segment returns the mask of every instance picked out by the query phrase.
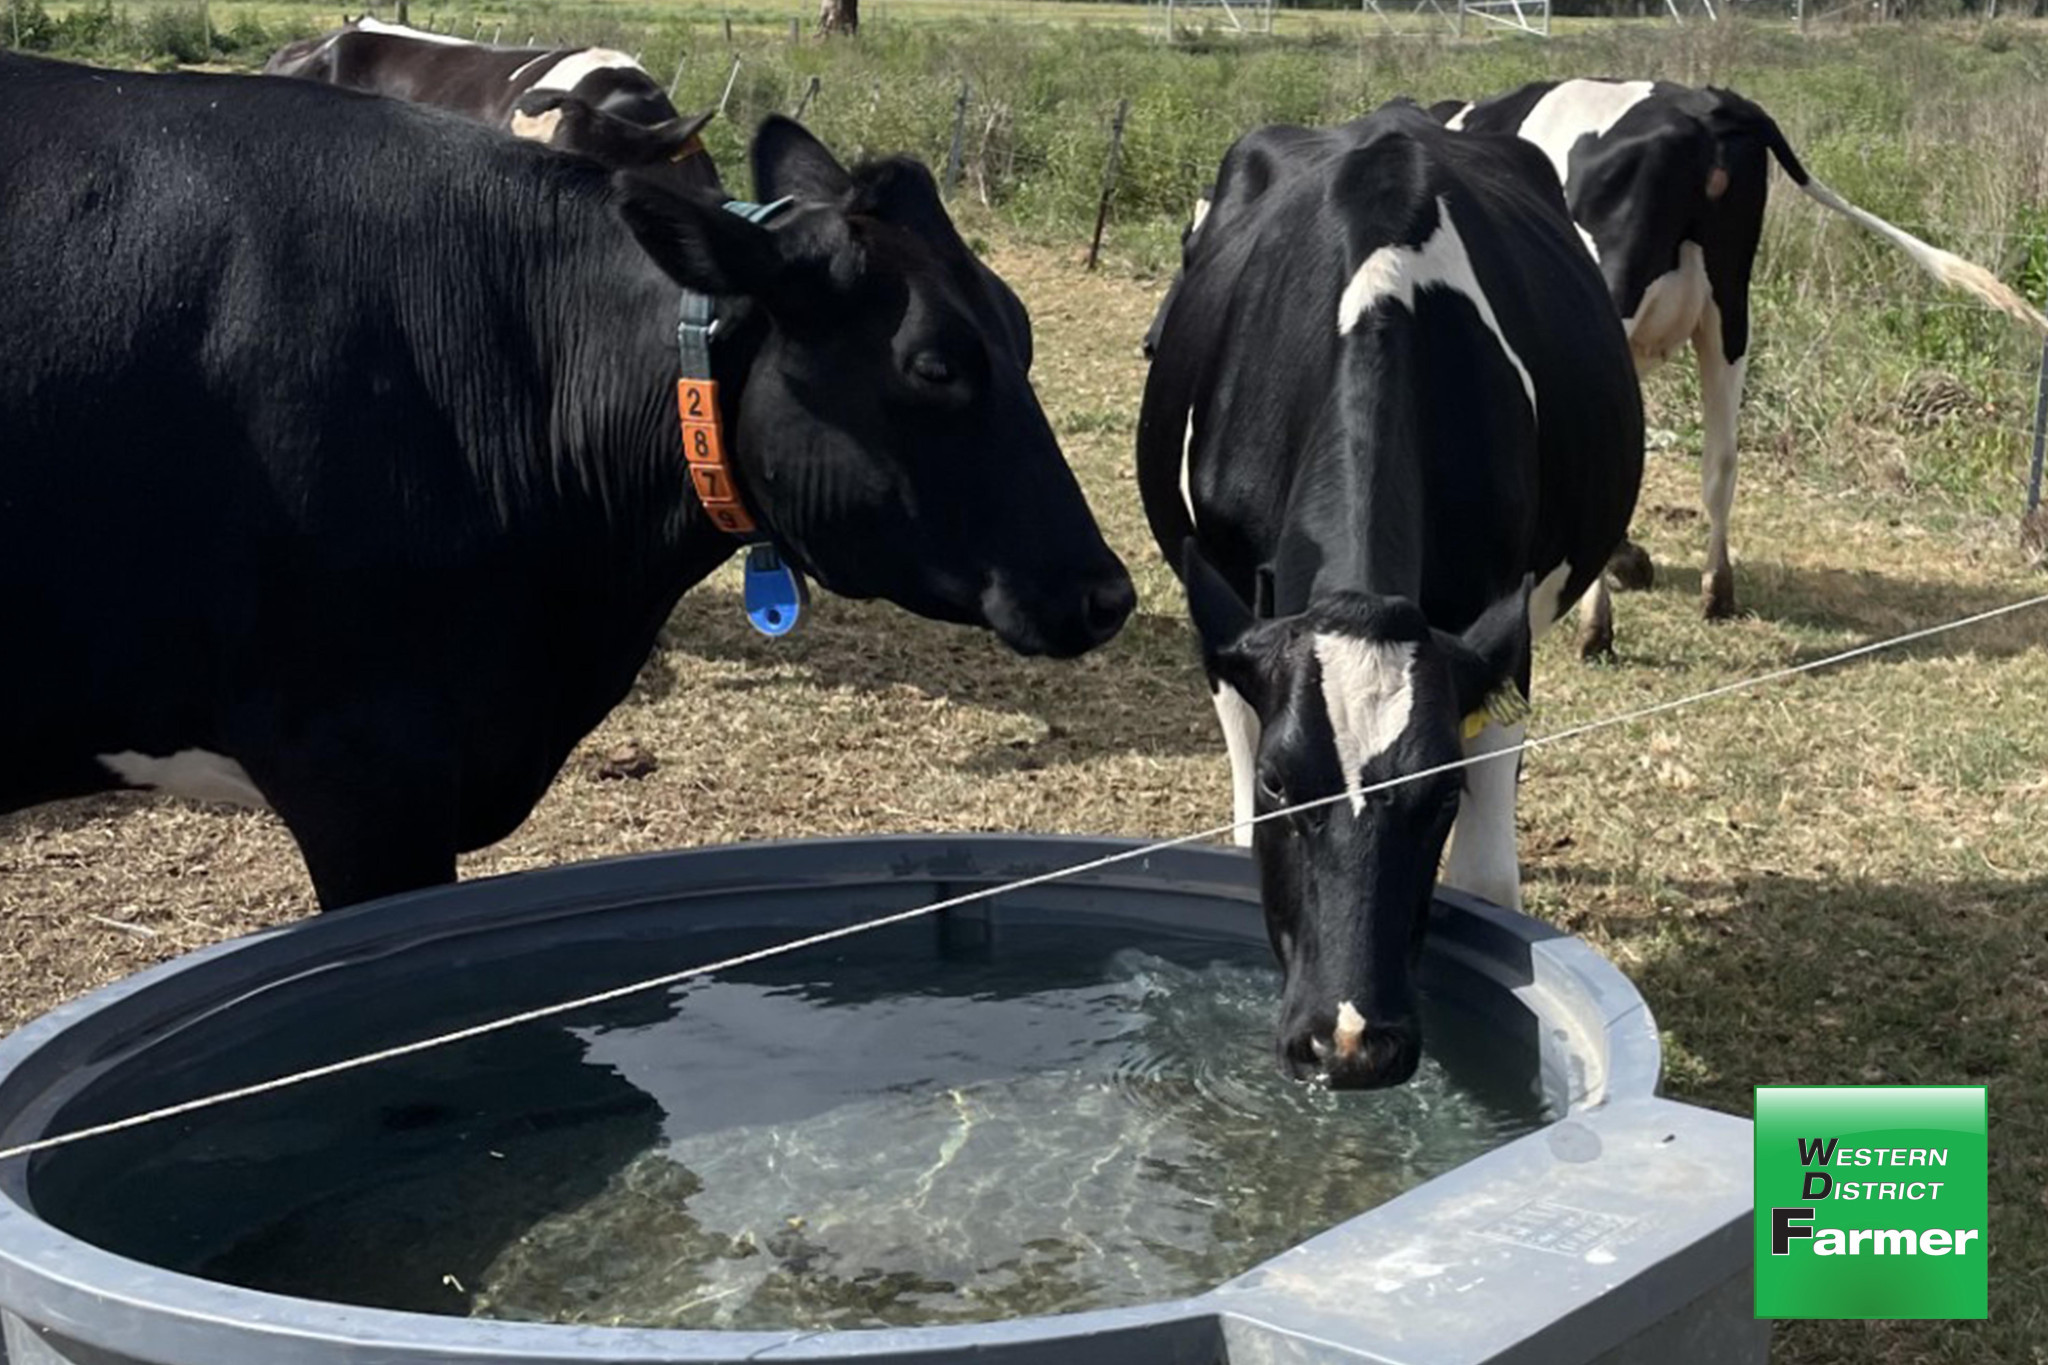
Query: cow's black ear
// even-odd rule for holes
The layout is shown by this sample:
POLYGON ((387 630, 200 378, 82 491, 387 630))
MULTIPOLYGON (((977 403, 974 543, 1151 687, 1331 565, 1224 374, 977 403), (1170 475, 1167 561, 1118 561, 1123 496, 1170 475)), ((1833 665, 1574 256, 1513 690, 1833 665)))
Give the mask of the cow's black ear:
POLYGON ((895 156, 864 164, 856 176, 857 189, 849 204, 849 212, 868 214, 905 227, 942 246, 959 242, 955 227, 945 209, 936 180, 924 164, 909 156, 895 156))
POLYGON ((1531 645, 1528 610, 1534 575, 1525 575, 1520 587, 1489 607, 1461 636, 1434 631, 1435 639, 1446 655, 1460 715, 1468 715, 1478 710, 1492 693, 1506 682, 1524 682, 1531 645))
POLYGON ((1255 706, 1259 688, 1249 643, 1257 622, 1239 595, 1201 552, 1192 535, 1183 542, 1182 575, 1191 617, 1199 641, 1204 665, 1212 677, 1225 681, 1255 706))
POLYGON ((716 107, 691 115, 683 115, 646 128, 608 114, 601 115, 610 124, 619 124, 616 147, 619 164, 648 165, 677 160, 701 145, 698 140, 703 129, 716 115, 716 107))
POLYGON ((620 172, 613 177, 620 216, 655 263, 682 287, 716 295, 741 295, 767 299, 776 294, 786 266, 770 231, 716 206, 693 201, 650 184, 631 172, 620 172))
POLYGON ((764 203, 787 197, 834 204, 850 193, 855 185, 850 175, 825 145, 795 120, 773 114, 761 123, 752 144, 751 155, 757 198, 764 203))
POLYGON ((715 114, 715 110, 692 116, 682 116, 654 125, 644 125, 613 115, 566 91, 528 91, 515 101, 509 126, 516 135, 541 141, 556 148, 589 156, 615 169, 648 167, 680 159, 700 144, 696 136, 715 114))
POLYGON ((717 116, 718 110, 715 105, 692 115, 680 115, 676 119, 660 126, 673 130, 671 134, 685 139, 700 135, 705 127, 717 116))

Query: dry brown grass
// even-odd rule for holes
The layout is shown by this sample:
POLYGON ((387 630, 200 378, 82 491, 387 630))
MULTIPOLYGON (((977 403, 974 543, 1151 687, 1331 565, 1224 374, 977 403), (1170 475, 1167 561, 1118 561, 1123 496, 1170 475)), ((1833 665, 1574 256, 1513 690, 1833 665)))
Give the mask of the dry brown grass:
MULTIPOLYGON (((1532 909, 1596 942, 1642 987, 1666 1029, 1674 1095, 1744 1113, 1757 1082, 1988 1082, 1993 1116, 1993 1320, 1987 1324, 1802 1324, 1781 1331, 1779 1359, 1794 1362, 2048 1361, 2048 1254, 2039 1237, 2048 1190, 2048 719, 2048 615, 2031 615, 1533 755, 1526 776, 1522 838, 1532 909)), ((466 876, 686 844, 822 833, 949 828, 1169 833, 1215 821, 1227 808, 1226 771, 1170 577, 1149 547, 1128 469, 1141 366, 1136 347, 1159 285, 1078 272, 1073 255, 1011 246, 995 259, 1035 309, 1044 396, 1110 536, 1138 574, 1143 612, 1115 645, 1077 666, 1021 662, 981 636, 912 620, 893 610, 824 600, 797 638, 771 645, 746 633, 727 577, 688 597, 641 681, 514 838, 465 862, 466 876), (629 739, 649 749, 660 766, 643 780, 597 780, 590 759, 629 739)), ((1847 492, 1808 481, 1830 465, 1750 442, 1736 521, 1743 618, 1710 628, 1694 614, 1701 543, 1692 458, 1654 457, 1637 527, 1664 571, 1656 591, 1619 599, 1620 661, 1586 669, 1554 638, 1539 659, 1536 728, 1547 731, 2043 590, 2012 548, 2011 526, 1912 503, 1901 491, 1847 492)), ((271 819, 133 797, 75 802, 0 819, 0 1021, 12 1024, 148 961, 309 911, 308 887, 288 840, 271 819)), ((1652 384, 1653 424, 1690 426, 1676 376, 1652 384)), ((1776 364, 1766 321, 1760 371, 1776 364)), ((1904 424, 1886 440, 1928 439, 1904 424)))

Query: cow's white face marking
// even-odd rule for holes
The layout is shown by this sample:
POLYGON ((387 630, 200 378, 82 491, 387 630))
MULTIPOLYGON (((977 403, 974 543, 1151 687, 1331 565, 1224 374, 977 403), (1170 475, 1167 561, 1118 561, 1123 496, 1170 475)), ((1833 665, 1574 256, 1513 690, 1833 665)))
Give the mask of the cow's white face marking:
POLYGON ((366 17, 358 22, 355 31, 381 34, 444 45, 474 46, 471 42, 450 35, 418 30, 403 25, 393 24, 366 17))
POLYGON ((1583 135, 1604 136, 1629 110, 1653 94, 1653 83, 1648 81, 1614 82, 1574 78, 1560 83, 1538 101, 1517 131, 1519 136, 1537 146, 1551 161, 1561 187, 1568 180, 1570 150, 1583 135))
POLYGON ((570 54, 548 69, 530 88, 537 90, 555 89, 572 90, 586 77, 596 71, 608 69, 641 69, 629 55, 610 49, 590 48, 570 54))
POLYGON ((133 751, 99 755, 97 761, 131 787, 155 789, 196 800, 266 808, 268 803, 239 763, 222 755, 196 748, 179 751, 167 757, 155 758, 133 751))
POLYGON ((1560 600, 1564 585, 1569 577, 1571 568, 1569 561, 1562 561, 1545 575, 1531 590, 1528 606, 1529 627, 1532 639, 1540 636, 1558 620, 1562 611, 1560 600))
POLYGON ((550 143, 564 115, 561 109, 552 109, 536 117, 514 112, 510 122, 510 131, 516 136, 545 144, 550 143))
POLYGON ((1407 728, 1413 706, 1413 668, 1417 647, 1412 643, 1389 643, 1320 632, 1314 639, 1314 651, 1320 666, 1322 691, 1341 769, 1354 813, 1363 812, 1362 773, 1369 762, 1390 748, 1407 728))
POLYGON ((1703 250, 1697 242, 1680 243, 1678 268, 1651 281, 1633 314, 1624 320, 1624 328, 1635 356, 1639 373, 1646 373, 1661 363, 1675 350, 1689 341, 1701 327, 1711 300, 1711 286, 1705 271, 1703 250))
POLYGON ((1437 199, 1438 225, 1428 240, 1417 247, 1390 245, 1379 248, 1365 260, 1344 290, 1339 302, 1338 332, 1347 336, 1365 314, 1385 300, 1399 302, 1413 314, 1417 292, 1428 287, 1448 288, 1468 298, 1519 377, 1534 415, 1537 400, 1530 374, 1506 338, 1472 268, 1470 259, 1444 198, 1437 199))

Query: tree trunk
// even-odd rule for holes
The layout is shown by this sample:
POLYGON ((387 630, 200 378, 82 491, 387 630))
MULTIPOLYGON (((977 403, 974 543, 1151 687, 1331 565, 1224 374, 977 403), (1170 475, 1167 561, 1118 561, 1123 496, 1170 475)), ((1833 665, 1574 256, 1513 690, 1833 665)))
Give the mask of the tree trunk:
POLYGON ((819 31, 825 35, 840 34, 850 36, 857 34, 859 23, 858 0, 821 0, 819 15, 819 31))

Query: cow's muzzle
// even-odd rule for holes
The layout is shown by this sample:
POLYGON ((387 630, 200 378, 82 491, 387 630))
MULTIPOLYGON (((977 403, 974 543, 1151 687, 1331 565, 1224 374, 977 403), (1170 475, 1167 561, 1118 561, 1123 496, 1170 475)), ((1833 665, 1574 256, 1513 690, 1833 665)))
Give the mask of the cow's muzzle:
POLYGON ((1019 590, 998 574, 981 594, 981 608, 990 627, 1009 646, 1021 654, 1070 659, 1109 641, 1118 633, 1136 606, 1135 587, 1121 563, 1112 559, 1109 567, 1060 591, 1019 590))
POLYGON ((1309 1026, 1281 1039, 1280 1058, 1283 1069, 1296 1079, 1316 1081, 1336 1090, 1357 1090, 1392 1087, 1406 1082, 1413 1077, 1421 1058, 1421 1031, 1415 1020, 1370 1021, 1349 1010, 1332 1017, 1315 1019, 1309 1026))

